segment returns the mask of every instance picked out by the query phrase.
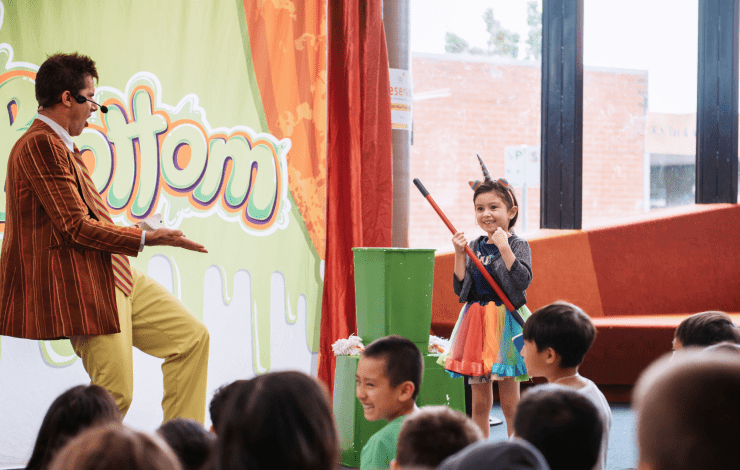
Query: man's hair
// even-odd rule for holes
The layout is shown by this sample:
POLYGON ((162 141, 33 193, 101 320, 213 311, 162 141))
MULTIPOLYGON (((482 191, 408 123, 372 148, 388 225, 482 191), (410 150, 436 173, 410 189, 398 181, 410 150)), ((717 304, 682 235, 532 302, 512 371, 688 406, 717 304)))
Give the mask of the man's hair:
POLYGON ((211 456, 215 448, 215 444, 216 440, 215 435, 207 431, 202 424, 192 419, 178 417, 170 420, 161 425, 157 432, 167 443, 177 456, 183 470, 197 470, 201 469, 211 456))
POLYGON ((228 402, 218 434, 218 468, 233 470, 264 470, 276 468, 285 468, 309 470, 321 470, 335 467, 339 459, 339 442, 335 423, 327 391, 322 383, 304 373, 296 371, 271 372, 250 380, 251 387, 239 387, 228 402))
POLYGON ((71 54, 58 53, 48 57, 39 68, 35 81, 35 94, 39 106, 50 106, 59 100, 64 91, 68 91, 76 97, 86 86, 86 77, 89 76, 98 81, 98 75, 94 61, 87 56, 81 55, 75 52, 71 54))
POLYGON ((35 445, 27 466, 27 470, 36 470, 47 469, 54 457, 66 443, 88 428, 107 423, 121 421, 121 417, 118 407, 110 393, 105 389, 97 385, 78 385, 64 392, 56 398, 49 408, 44 418, 37 436, 35 445))
POLYGON ((181 466, 173 452, 160 437, 128 428, 121 424, 110 424, 105 426, 90 428, 68 443, 57 456, 50 467, 50 470, 86 470, 109 469, 117 468, 131 470, 181 470, 181 466))
POLYGON ((591 470, 596 463, 600 452, 603 429, 601 418, 595 405, 585 396, 575 390, 556 384, 544 384, 529 389, 523 396, 518 405, 514 423, 515 435, 533 444, 543 454, 552 470, 566 469, 573 470, 591 470))
POLYGON ((476 424, 464 414, 444 406, 426 406, 405 418, 398 439, 396 461, 405 468, 425 466, 435 468, 445 459, 461 450, 469 445, 482 439, 482 433, 476 424))
POLYGON ((209 405, 209 412, 214 430, 215 430, 218 435, 218 428, 222 420, 221 418, 230 398, 234 393, 234 391, 248 383, 250 380, 236 380, 236 381, 223 385, 217 389, 216 389, 209 405))
POLYGON ((410 381, 414 384, 413 400, 417 399, 421 384, 423 372, 423 358, 417 346, 407 338, 395 335, 391 335, 376 340, 366 347, 361 356, 376 359, 382 359, 385 363, 385 376, 389 379, 391 387, 396 387, 405 381, 410 381))
POLYGON ((708 311, 692 315, 682 321, 677 328, 675 334, 675 338, 679 340, 684 347, 695 346, 705 347, 725 341, 729 341, 735 343, 740 343, 740 330, 733 322, 730 316, 724 312, 716 311, 708 311))
POLYGON ((551 347, 561 358, 560 367, 565 368, 575 367, 581 364, 586 354, 592 345, 596 335, 596 330, 590 318, 578 307, 570 303, 559 301, 538 309, 526 321, 523 330, 523 339, 534 342, 539 353, 551 347))
POLYGON ((665 356, 651 365, 640 377, 635 387, 633 402, 637 415, 637 435, 640 459, 644 463, 651 465, 654 470, 684 470, 702 468, 717 470, 738 468, 737 456, 734 451, 740 439, 740 362, 734 353, 691 350, 671 358, 665 356))

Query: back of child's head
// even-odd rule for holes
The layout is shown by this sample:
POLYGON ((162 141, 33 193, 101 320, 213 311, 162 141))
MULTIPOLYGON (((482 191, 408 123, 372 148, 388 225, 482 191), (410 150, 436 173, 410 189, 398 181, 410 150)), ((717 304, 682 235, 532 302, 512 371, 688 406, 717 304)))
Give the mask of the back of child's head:
POLYGON ((420 389, 423 373, 423 358, 417 346, 407 338, 395 335, 391 335, 376 340, 369 344, 362 353, 362 357, 381 359, 385 362, 385 374, 389 381, 391 386, 395 387, 407 381, 411 381, 414 385, 413 400, 417 397, 420 389))
POLYGON ((736 354, 740 354, 740 344, 733 342, 728 341, 725 341, 709 346, 704 349, 705 352, 722 352, 736 354))
MULTIPOLYGON (((515 194, 508 185, 498 181, 486 179, 477 186, 474 192, 473 200, 474 204, 477 198, 481 194, 492 192, 497 194, 500 199, 505 203, 507 210, 509 210, 513 207, 518 207, 518 203, 515 194)), ((513 228, 517 221, 519 213, 517 211, 516 215, 509 221, 509 229, 513 228)))
POLYGON ((549 470, 548 464, 540 451, 531 444, 521 439, 514 438, 509 440, 496 442, 485 439, 469 446, 445 460, 436 470, 497 470, 501 469, 512 470, 549 470))
POLYGON ((560 368, 568 368, 575 367, 581 364, 586 354, 592 345, 596 335, 596 330, 591 320, 583 310, 572 304, 565 302, 555 302, 537 310, 526 321, 523 330, 523 340, 534 342, 539 353, 551 347, 560 357, 560 368))
POLYGON ((111 394, 105 389, 97 385, 80 385, 71 388, 57 397, 49 408, 44 418, 30 459, 27 468, 31 470, 47 468, 54 456, 66 443, 84 430, 90 427, 110 422, 121 422, 121 416, 118 408, 111 394))
POLYGON ((230 398, 236 389, 245 386, 250 380, 236 380, 236 381, 223 385, 217 389, 216 389, 209 405, 209 413, 211 418, 213 429, 217 434, 218 428, 222 420, 221 419, 223 412, 230 398))
POLYGON ((717 311, 708 311, 692 315, 682 321, 677 328, 675 334, 675 338, 685 347, 695 346, 704 347, 719 343, 725 341, 740 343, 740 330, 734 323, 729 315, 723 312, 717 311))
POLYGON ((591 470, 596 463, 599 456, 603 431, 603 426, 597 408, 587 397, 573 389, 555 384, 544 384, 529 389, 523 396, 518 405, 514 425, 515 435, 529 442, 542 452, 552 470, 566 469, 573 470, 591 470))
POLYGON ((277 468, 287 468, 307 470, 323 470, 335 468, 339 458, 339 442, 327 391, 321 383, 304 373, 296 371, 271 372, 251 380, 252 387, 239 387, 228 402, 218 433, 218 467, 224 470, 263 470, 277 468))
POLYGON ((421 408, 416 412, 408 416, 404 421, 398 439, 396 461, 403 469, 419 467, 428 467, 435 468, 446 458, 456 453, 471 444, 484 438, 478 426, 464 414, 444 406, 427 406, 421 408))
POLYGON ((640 462, 644 468, 655 470, 734 469, 738 468, 737 456, 734 452, 740 440, 740 365, 736 354, 724 352, 708 352, 704 350, 690 350, 671 358, 665 357, 655 362, 642 374, 635 387, 633 402, 637 415, 637 436, 640 462))
POLYGON ((174 453, 160 437, 132 429, 120 424, 109 424, 104 426, 89 428, 67 444, 58 454, 51 465, 50 470, 182 470, 174 453))
POLYGON ((215 436, 206 430, 202 424, 192 419, 184 418, 174 418, 161 425, 157 432, 167 443, 177 456, 180 463, 184 470, 197 470, 201 469, 211 456, 215 446, 215 436))

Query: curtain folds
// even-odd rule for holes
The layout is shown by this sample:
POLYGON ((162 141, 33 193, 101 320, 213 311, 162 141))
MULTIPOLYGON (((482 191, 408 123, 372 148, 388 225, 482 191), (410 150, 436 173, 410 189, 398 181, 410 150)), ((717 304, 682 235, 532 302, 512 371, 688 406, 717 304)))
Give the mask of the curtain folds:
POLYGON ((391 247, 392 227, 392 140, 387 47, 382 19, 382 2, 378 0, 331 0, 328 5, 327 185, 326 204, 326 251, 321 323, 318 376, 333 390, 335 360, 331 347, 334 341, 356 332, 353 247, 391 247))

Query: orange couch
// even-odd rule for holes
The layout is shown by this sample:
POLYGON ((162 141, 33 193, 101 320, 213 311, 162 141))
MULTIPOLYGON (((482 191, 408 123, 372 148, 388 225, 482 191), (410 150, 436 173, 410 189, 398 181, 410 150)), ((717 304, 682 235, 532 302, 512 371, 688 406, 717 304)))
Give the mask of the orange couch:
MULTIPOLYGON (((707 310, 721 310, 732 314, 740 324, 740 205, 716 204, 684 207, 654 212, 623 220, 614 225, 575 230, 544 230, 527 238, 532 249, 533 281, 528 291, 528 307, 533 311, 556 300, 565 300, 580 306, 591 316, 598 330, 597 337, 580 370, 608 392, 612 400, 629 400, 629 392, 642 370, 659 356, 669 351, 675 328, 689 314, 707 310)), ((451 286, 454 252, 436 255, 433 297, 432 328, 433 334, 448 337, 461 309, 451 286)))

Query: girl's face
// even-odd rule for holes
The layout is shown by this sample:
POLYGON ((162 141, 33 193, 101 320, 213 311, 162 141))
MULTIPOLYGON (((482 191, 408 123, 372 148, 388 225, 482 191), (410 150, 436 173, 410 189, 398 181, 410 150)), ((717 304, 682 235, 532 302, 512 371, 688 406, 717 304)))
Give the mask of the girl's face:
POLYGON ((496 192, 492 191, 490 192, 482 193, 477 196, 474 203, 477 224, 490 236, 500 227, 505 231, 508 232, 510 221, 517 213, 517 207, 513 206, 510 210, 496 192))

